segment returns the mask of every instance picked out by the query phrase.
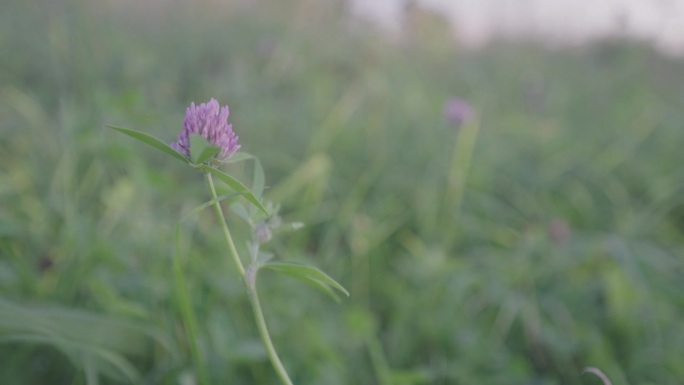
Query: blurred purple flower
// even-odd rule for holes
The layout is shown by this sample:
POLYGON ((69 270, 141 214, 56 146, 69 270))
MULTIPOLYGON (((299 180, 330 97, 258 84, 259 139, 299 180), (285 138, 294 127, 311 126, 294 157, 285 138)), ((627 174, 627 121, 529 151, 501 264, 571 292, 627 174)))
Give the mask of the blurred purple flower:
POLYGON ((570 241, 572 235, 572 231, 568 223, 561 219, 555 219, 549 223, 547 230, 549 236, 554 243, 559 244, 565 244, 570 241))
POLYGON ((228 106, 220 107, 218 101, 212 98, 208 103, 203 103, 196 107, 194 102, 187 108, 185 117, 183 130, 178 134, 178 141, 171 144, 172 148, 190 158, 190 135, 198 135, 204 138, 212 145, 221 148, 220 152, 215 156, 220 160, 224 160, 231 156, 241 147, 238 143, 239 138, 232 129, 232 124, 228 124, 229 110, 228 106))
POLYGON ((468 102, 463 99, 454 97, 447 102, 445 106, 444 113, 445 119, 449 122, 453 124, 460 125, 465 123, 473 119, 475 115, 475 112, 473 108, 468 102))

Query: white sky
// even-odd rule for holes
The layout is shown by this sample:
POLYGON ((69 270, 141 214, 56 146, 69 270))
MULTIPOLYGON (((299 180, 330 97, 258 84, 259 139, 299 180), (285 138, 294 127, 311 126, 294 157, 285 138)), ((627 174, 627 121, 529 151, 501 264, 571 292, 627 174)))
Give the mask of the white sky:
MULTIPOLYGON (((671 53, 684 54, 684 0, 417 0, 424 8, 440 11, 453 22, 455 34, 463 43, 475 45, 482 43, 497 35, 515 36, 547 40, 554 42, 580 43, 602 36, 618 33, 649 41, 662 50, 671 53)), ((378 22, 391 30, 396 30, 402 17, 403 0, 351 0, 355 11, 378 22)))

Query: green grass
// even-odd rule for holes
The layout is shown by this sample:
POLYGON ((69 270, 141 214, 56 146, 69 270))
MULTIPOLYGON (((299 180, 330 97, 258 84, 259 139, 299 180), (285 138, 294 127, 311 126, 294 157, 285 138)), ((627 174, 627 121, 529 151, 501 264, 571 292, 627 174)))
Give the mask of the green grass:
MULTIPOLYGON (((279 258, 314 263, 350 289, 351 297, 338 303, 296 281, 265 271, 258 284, 273 340, 295 384, 596 384, 599 379, 581 372, 586 365, 600 368, 617 384, 679 384, 684 382, 684 259, 684 109, 684 61, 661 57, 645 46, 613 40, 573 51, 546 50, 530 44, 502 43, 470 53, 435 35, 420 35, 402 42, 389 42, 367 26, 342 18, 339 6, 322 7, 311 1, 255 6, 149 6, 8 0, 0 6, 0 184, 0 378, 4 384, 178 383, 193 367, 173 285, 173 226, 179 218, 208 199, 201 176, 179 163, 104 126, 111 124, 145 131, 170 142, 176 138, 187 104, 215 98, 231 106, 231 120, 245 150, 260 157, 266 171, 266 198, 281 203, 284 220, 305 222, 305 228, 279 237, 269 247, 279 258), (453 95, 469 99, 480 113, 479 128, 450 126, 442 117, 443 104, 453 95), (565 225, 570 237, 551 234, 565 225), (449 184, 449 174, 464 183, 449 184)), ((199 344, 213 383, 268 384, 277 382, 260 342, 239 276, 227 261, 217 222, 208 211, 184 226, 184 264, 200 336, 199 344)), ((231 172, 247 181, 252 169, 233 166, 231 172)), ((228 218, 237 235, 246 231, 235 218, 228 218)))

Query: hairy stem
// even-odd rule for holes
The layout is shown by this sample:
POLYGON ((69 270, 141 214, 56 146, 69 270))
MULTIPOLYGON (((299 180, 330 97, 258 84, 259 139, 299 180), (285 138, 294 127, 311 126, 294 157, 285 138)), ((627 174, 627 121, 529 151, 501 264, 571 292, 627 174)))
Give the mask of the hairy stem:
POLYGON ((247 275, 245 269, 242 263, 229 230, 219 203, 211 174, 205 173, 205 179, 209 188, 215 211, 223 231, 224 237, 232 258, 248 291, 250 301, 262 342, 266 348, 270 360, 278 376, 284 385, 289 385, 293 384, 280 360, 271 340, 270 335, 264 317, 256 289, 256 275, 255 266, 251 265, 247 275))
POLYGON ((209 188, 215 212, 221 226, 226 243, 234 263, 239 272, 242 279, 245 280, 245 269, 241 261, 228 227, 223 213, 220 206, 211 173, 204 173, 205 179, 209 188))
POLYGON ((292 385, 292 382, 289 377, 286 370, 281 362, 273 344, 266 324, 259 300, 256 285, 254 287, 248 288, 250 301, 257 324, 258 329, 263 343, 266 347, 269 358, 278 376, 284 385, 292 385))

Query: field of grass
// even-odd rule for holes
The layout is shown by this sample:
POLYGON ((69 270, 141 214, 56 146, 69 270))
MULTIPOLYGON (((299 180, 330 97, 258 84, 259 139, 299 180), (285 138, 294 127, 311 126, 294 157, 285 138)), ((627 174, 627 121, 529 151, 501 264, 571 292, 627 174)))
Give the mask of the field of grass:
MULTIPOLYGON (((244 150, 261 158, 266 177, 265 199, 279 203, 284 221, 303 221, 305 228, 278 236, 266 246, 278 259, 313 263, 343 284, 352 294, 338 303, 298 281, 270 272, 260 274, 259 287, 271 336, 295 384, 600 384, 598 377, 581 373, 586 366, 601 368, 615 384, 666 385, 684 382, 684 61, 662 57, 643 45, 614 40, 568 52, 506 41, 479 51, 464 51, 438 33, 438 23, 418 20, 410 37, 398 41, 382 37, 367 26, 344 17, 341 3, 259 1, 257 5, 204 1, 194 6, 179 2, 2 1, 0 9, 0 384, 194 384, 197 378, 172 272, 174 225, 186 212, 209 199, 200 174, 104 126, 110 124, 144 131, 171 143, 181 128, 186 105, 215 98, 231 107, 231 121, 244 150), (445 120, 442 109, 452 96, 469 100, 478 112, 478 120, 459 127, 445 120)), ((208 210, 184 225, 180 250, 197 325, 199 349, 212 384, 272 384, 279 383, 259 339, 245 290, 226 254, 216 218, 208 210)), ((251 182, 251 163, 224 168, 243 181, 251 182)), ((231 214, 228 222, 239 240, 248 229, 231 214)))

